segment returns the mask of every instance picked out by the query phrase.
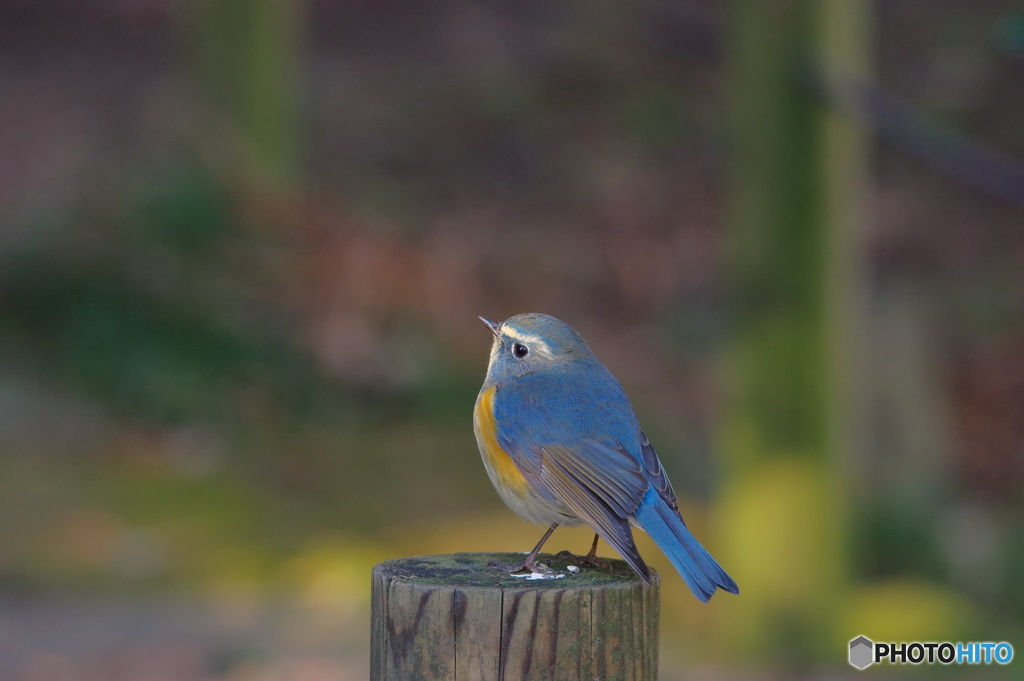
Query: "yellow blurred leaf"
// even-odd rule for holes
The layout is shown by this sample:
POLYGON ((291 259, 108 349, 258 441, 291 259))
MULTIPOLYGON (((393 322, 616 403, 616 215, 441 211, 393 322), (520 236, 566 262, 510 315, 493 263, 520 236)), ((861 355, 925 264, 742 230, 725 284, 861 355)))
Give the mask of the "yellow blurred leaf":
POLYGON ((876 641, 933 641, 956 640, 969 628, 973 615, 971 607, 956 593, 940 586, 912 580, 896 580, 862 587, 852 594, 847 615, 847 630, 851 638, 862 634, 876 641))

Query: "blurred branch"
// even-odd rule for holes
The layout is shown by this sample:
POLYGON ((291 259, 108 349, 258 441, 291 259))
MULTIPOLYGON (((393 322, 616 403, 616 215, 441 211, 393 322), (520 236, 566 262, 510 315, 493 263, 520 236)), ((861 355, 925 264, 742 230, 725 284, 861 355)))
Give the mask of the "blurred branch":
POLYGON ((218 134, 228 133, 230 143, 235 132, 241 149, 241 161, 249 170, 283 184, 293 183, 298 173, 298 153, 296 115, 296 91, 302 7, 300 0, 193 0, 187 30, 195 68, 205 96, 220 116, 218 134))
POLYGON ((744 590, 744 625, 732 632, 736 648, 806 659, 842 633, 833 630, 847 579, 845 496, 842 492, 842 452, 857 445, 843 439, 852 432, 850 382, 857 356, 846 353, 859 322, 855 308, 862 265, 860 244, 867 165, 866 135, 847 118, 835 115, 799 80, 799 67, 809 58, 853 72, 867 73, 870 23, 866 4, 836 0, 782 0, 770 3, 734 0, 729 18, 728 72, 731 148, 726 261, 733 327, 727 348, 720 437, 724 463, 723 532, 728 543, 722 555, 744 590))
POLYGON ((882 139, 969 185, 1019 206, 1024 206, 1024 162, 983 144, 937 121, 908 102, 874 84, 868 83, 840 69, 822 67, 814 71, 808 79, 809 85, 832 107, 867 127, 882 139))

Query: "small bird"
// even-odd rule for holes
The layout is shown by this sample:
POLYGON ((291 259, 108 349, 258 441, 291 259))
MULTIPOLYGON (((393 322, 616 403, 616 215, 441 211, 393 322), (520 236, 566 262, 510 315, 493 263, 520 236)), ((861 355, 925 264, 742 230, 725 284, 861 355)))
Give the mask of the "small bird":
POLYGON ((551 573, 550 569, 536 563, 537 554, 558 525, 588 525, 596 534, 586 562, 600 564, 596 558, 598 536, 611 545, 643 579, 650 582, 650 572, 635 544, 630 525, 644 529, 673 563, 696 597, 706 603, 718 588, 738 595, 738 586, 689 531, 679 511, 676 496, 653 447, 642 431, 630 403, 619 382, 597 358, 580 335, 564 322, 545 314, 527 312, 498 323, 480 317, 494 335, 487 374, 474 408, 474 431, 488 475, 504 502, 523 519, 550 527, 520 565, 497 565, 510 572, 551 573))

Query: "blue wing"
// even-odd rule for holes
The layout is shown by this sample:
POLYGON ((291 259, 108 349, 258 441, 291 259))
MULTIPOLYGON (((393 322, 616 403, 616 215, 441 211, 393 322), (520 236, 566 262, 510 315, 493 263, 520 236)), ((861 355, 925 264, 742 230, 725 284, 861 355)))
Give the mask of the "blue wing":
POLYGON ((718 587, 736 594, 739 588, 689 531, 679 511, 676 496, 655 451, 640 428, 630 404, 617 380, 600 364, 585 372, 548 371, 519 378, 515 383, 498 388, 494 407, 500 445, 541 494, 575 514, 614 548, 642 576, 649 581, 649 571, 635 545, 630 526, 630 518, 645 530, 665 553, 699 599, 706 602, 718 587))
POLYGON ((513 385, 500 387, 494 400, 499 442, 541 494, 568 510, 588 525, 617 551, 641 575, 649 581, 650 573, 635 544, 629 524, 650 485, 641 462, 622 445, 623 441, 638 441, 639 428, 627 399, 615 379, 604 370, 598 377, 606 380, 581 382, 582 378, 551 372, 522 378, 513 385), (613 432, 622 435, 629 433, 631 437, 613 437, 613 432))

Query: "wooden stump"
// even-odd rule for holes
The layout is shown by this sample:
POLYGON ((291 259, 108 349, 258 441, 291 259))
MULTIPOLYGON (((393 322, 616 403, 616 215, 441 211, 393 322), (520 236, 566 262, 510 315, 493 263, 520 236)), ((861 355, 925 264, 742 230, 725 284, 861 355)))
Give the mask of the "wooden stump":
POLYGON ((660 577, 652 569, 652 584, 648 585, 622 561, 612 561, 612 568, 584 566, 579 573, 568 572, 566 561, 545 554, 541 559, 566 577, 540 580, 511 576, 487 565, 489 561, 512 563, 522 559, 522 554, 466 553, 396 559, 379 564, 372 571, 371 681, 525 681, 530 680, 573 681, 653 681, 657 678, 660 577))

